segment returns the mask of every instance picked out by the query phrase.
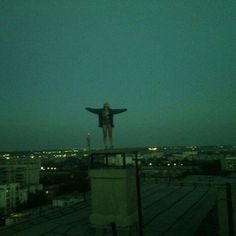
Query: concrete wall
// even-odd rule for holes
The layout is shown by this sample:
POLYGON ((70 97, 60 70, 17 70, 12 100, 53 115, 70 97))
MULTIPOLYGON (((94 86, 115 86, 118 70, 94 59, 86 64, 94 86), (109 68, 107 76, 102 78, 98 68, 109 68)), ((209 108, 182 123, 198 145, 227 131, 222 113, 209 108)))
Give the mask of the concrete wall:
POLYGON ((95 170, 90 170, 89 174, 91 179, 91 186, 92 208, 92 213, 90 218, 93 225, 98 226, 109 227, 113 221, 115 222, 117 227, 127 227, 132 225, 138 221, 137 204, 137 194, 135 173, 135 169, 93 169, 95 170))

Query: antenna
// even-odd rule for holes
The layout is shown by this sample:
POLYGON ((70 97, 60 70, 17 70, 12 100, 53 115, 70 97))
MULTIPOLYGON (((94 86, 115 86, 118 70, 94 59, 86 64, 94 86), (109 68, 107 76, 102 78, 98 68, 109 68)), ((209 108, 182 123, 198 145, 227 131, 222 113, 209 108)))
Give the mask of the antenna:
POLYGON ((90 150, 91 148, 91 135, 89 131, 87 134, 86 140, 87 142, 87 149, 90 150))

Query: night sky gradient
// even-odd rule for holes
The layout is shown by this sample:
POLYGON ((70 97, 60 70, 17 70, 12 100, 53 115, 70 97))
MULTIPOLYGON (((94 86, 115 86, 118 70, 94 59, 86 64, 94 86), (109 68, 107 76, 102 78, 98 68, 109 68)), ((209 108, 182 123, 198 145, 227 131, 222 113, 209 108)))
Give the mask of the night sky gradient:
POLYGON ((114 142, 116 147, 158 145, 203 145, 236 144, 236 0, 145 0, 141 1, 127 0, 46 0, 42 1, 34 0, 0 0, 0 107, 1 111, 0 128, 0 151, 69 148, 86 146, 87 131, 91 133, 92 147, 102 147, 102 133, 96 116, 86 111, 85 107, 100 108, 106 100, 113 108, 128 108, 127 112, 115 116, 114 142))

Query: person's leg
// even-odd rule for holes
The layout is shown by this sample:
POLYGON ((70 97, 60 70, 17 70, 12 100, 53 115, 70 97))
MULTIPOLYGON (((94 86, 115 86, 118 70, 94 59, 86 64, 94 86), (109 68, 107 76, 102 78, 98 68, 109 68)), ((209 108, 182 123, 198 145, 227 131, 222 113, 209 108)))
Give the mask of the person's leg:
POLYGON ((107 132, 108 134, 107 128, 104 124, 102 128, 103 128, 103 137, 104 147, 107 148, 107 132))
POLYGON ((110 147, 113 148, 113 143, 112 132, 112 128, 110 124, 108 127, 108 131, 109 139, 110 147))

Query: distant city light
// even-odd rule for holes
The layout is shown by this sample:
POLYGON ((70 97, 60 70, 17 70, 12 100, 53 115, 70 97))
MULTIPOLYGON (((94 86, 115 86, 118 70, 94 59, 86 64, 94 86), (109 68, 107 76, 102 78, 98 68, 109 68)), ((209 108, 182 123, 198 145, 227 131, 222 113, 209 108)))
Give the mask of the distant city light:
POLYGON ((152 166, 152 163, 150 161, 149 166, 152 166))
POLYGON ((9 160, 10 158, 10 154, 5 154, 2 156, 6 158, 5 159, 9 160))
POLYGON ((150 151, 156 151, 157 149, 157 147, 151 147, 147 149, 150 151))

